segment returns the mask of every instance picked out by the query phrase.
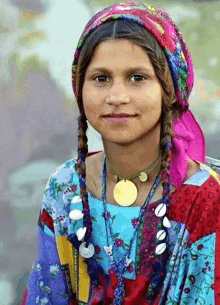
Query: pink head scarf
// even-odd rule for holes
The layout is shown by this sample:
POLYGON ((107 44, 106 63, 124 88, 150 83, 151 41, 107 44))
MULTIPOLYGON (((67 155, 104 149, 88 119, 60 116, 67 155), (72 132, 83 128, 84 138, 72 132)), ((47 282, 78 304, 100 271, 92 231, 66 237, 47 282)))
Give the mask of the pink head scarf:
MULTIPOLYGON (((75 52, 73 64, 73 69, 76 70, 77 65, 82 47, 85 41, 92 32, 104 23, 109 21, 118 19, 131 21, 139 24, 153 35, 163 50, 169 66, 174 86, 176 99, 177 103, 181 104, 185 109, 183 114, 173 121, 173 126, 174 136, 171 142, 170 150, 171 152, 170 175, 171 183, 176 186, 182 183, 186 175, 187 169, 187 157, 203 162, 205 161, 205 141, 203 133, 198 123, 189 109, 188 99, 192 89, 194 80, 194 75, 192 62, 190 54, 177 27, 166 12, 160 9, 157 9, 151 6, 146 6, 142 3, 138 2, 130 2, 126 3, 114 4, 97 13, 86 25, 78 43, 77 48, 75 52)), ((76 93, 76 84, 74 78, 72 84, 75 95, 76 93)))

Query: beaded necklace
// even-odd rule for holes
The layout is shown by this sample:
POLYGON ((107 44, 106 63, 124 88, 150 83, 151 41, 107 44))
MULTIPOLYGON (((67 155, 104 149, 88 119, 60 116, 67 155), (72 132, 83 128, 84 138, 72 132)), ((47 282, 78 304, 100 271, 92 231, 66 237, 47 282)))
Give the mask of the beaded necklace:
POLYGON ((105 198, 106 196, 106 155, 103 162, 102 175, 102 197, 101 197, 103 204, 105 224, 106 228, 106 232, 108 232, 107 227, 108 226, 110 234, 114 244, 106 246, 104 248, 109 258, 111 268, 115 271, 118 278, 118 282, 117 286, 115 290, 113 302, 114 305, 119 305, 123 304, 123 297, 125 292, 124 289, 123 277, 122 276, 126 268, 130 265, 131 261, 129 258, 132 245, 135 237, 137 233, 143 216, 145 212, 147 206, 154 194, 156 189, 158 186, 161 179, 161 175, 160 171, 155 179, 150 191, 147 196, 146 200, 140 210, 140 213, 136 224, 134 228, 134 232, 129 244, 129 246, 124 255, 122 259, 119 259, 118 247, 116 242, 114 236, 111 224, 107 215, 107 206, 105 198), (117 255, 117 262, 115 259, 113 253, 115 252, 117 255))

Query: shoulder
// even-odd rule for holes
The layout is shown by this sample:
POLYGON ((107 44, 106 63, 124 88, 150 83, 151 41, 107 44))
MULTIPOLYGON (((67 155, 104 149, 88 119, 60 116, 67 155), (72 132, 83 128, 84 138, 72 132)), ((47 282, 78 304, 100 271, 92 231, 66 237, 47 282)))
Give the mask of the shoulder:
MULTIPOLYGON (((207 210, 207 203, 209 206, 209 211, 213 210, 220 202, 220 182, 219 175, 208 166, 197 161, 198 165, 198 169, 193 171, 183 183, 176 188, 175 192, 171 193, 171 207, 184 210, 186 214, 190 211, 196 213, 205 213, 207 210)), ((184 213, 182 220, 186 219, 187 217, 184 213)))
POLYGON ((200 175, 200 185, 198 185, 195 194, 195 199, 191 206, 190 213, 191 213, 189 222, 188 223, 188 229, 190 233, 190 237, 189 242, 193 242, 197 240, 202 237, 215 233, 218 229, 220 224, 220 217, 219 219, 220 211, 219 207, 220 201, 220 184, 213 175, 209 171, 207 167, 207 169, 200 167, 200 172, 196 175, 200 175))
POLYGON ((199 169, 188 178, 183 184, 178 187, 171 197, 171 202, 169 212, 169 216, 170 220, 174 220, 183 223, 189 235, 188 244, 190 244, 200 239, 205 236, 215 233, 218 229, 220 225, 220 217, 219 219, 220 211, 220 185, 218 181, 219 175, 211 170, 206 164, 199 163, 199 169))
POLYGON ((57 168, 53 172, 49 178, 44 192, 42 203, 40 218, 39 217, 40 223, 44 222, 56 235, 62 235, 68 233, 68 216, 70 212, 73 199, 74 199, 80 207, 81 201, 79 194, 80 190, 79 185, 78 175, 75 169, 76 159, 70 159, 62 164, 57 168))
POLYGON ((220 185, 220 181, 218 169, 220 170, 220 161, 215 159, 210 158, 206 157, 206 162, 204 163, 194 160, 188 158, 188 168, 186 178, 184 184, 195 184, 198 186, 202 186, 203 182, 210 177, 213 177, 217 183, 218 184, 220 185), (213 164, 213 159, 216 162, 214 163, 213 164))
POLYGON ((72 180, 77 177, 77 173, 75 169, 76 159, 72 159, 68 160, 55 169, 51 175, 48 180, 47 187, 51 187, 52 183, 52 182, 58 184, 56 185, 62 186, 63 184, 63 187, 72 183, 72 180))
POLYGON ((50 214, 52 213, 52 207, 56 206, 58 208, 61 203, 62 203, 66 193, 69 193, 71 189, 71 193, 76 193, 76 192, 79 188, 78 174, 77 173, 75 169, 76 159, 70 159, 55 169, 49 178, 46 185, 43 198, 43 206, 47 209, 50 214))
MULTIPOLYGON (((77 173, 75 169, 75 165, 78 159, 74 158, 69 160, 68 160, 55 169, 49 178, 46 187, 45 193, 50 193, 51 196, 52 194, 52 198, 57 199, 58 195, 62 192, 70 192, 70 188, 72 193, 79 195, 79 178, 77 173)), ((94 179, 95 175, 96 172, 97 174, 97 169, 100 165, 100 157, 103 155, 99 153, 100 154, 93 154, 89 155, 86 159, 86 175, 91 175, 91 179, 90 180, 94 179)))

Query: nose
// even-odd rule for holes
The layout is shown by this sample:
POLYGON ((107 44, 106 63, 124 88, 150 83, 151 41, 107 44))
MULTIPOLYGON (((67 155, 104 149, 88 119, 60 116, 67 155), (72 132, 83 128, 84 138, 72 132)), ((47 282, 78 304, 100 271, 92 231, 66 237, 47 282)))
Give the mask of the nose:
POLYGON ((122 103, 125 104, 130 103, 130 99, 128 95, 126 93, 125 89, 120 85, 115 85, 115 86, 111 88, 111 90, 107 96, 106 97, 106 101, 109 105, 110 104, 118 105, 122 103))

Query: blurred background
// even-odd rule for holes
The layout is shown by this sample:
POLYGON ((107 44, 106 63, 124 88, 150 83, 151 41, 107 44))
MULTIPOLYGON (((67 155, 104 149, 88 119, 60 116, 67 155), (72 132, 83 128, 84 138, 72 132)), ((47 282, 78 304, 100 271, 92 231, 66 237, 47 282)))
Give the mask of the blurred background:
MULTIPOLYGON (((92 15, 100 9, 117 1, 103 0, 98 1, 86 0, 2 0, 0 4, 1 59, 0 80, 0 117, 1 156, 0 192, 1 196, 0 215, 0 304, 9 305, 18 305, 23 291, 26 285, 30 269, 35 257, 36 226, 43 194, 47 179, 55 168, 65 161, 76 156, 77 142, 77 119, 78 113, 71 86, 71 65, 75 48, 79 37, 86 23, 92 15)), ((144 1, 144 3, 165 9, 178 25, 192 53, 196 76, 194 88, 190 98, 191 108, 203 128, 207 141, 207 151, 206 155, 220 159, 220 150, 219 139, 220 125, 219 121, 220 113, 220 57, 219 53, 220 45, 220 1, 189 0, 179 1, 150 1, 144 1)), ((99 135, 89 127, 89 150, 103 149, 99 135)))

